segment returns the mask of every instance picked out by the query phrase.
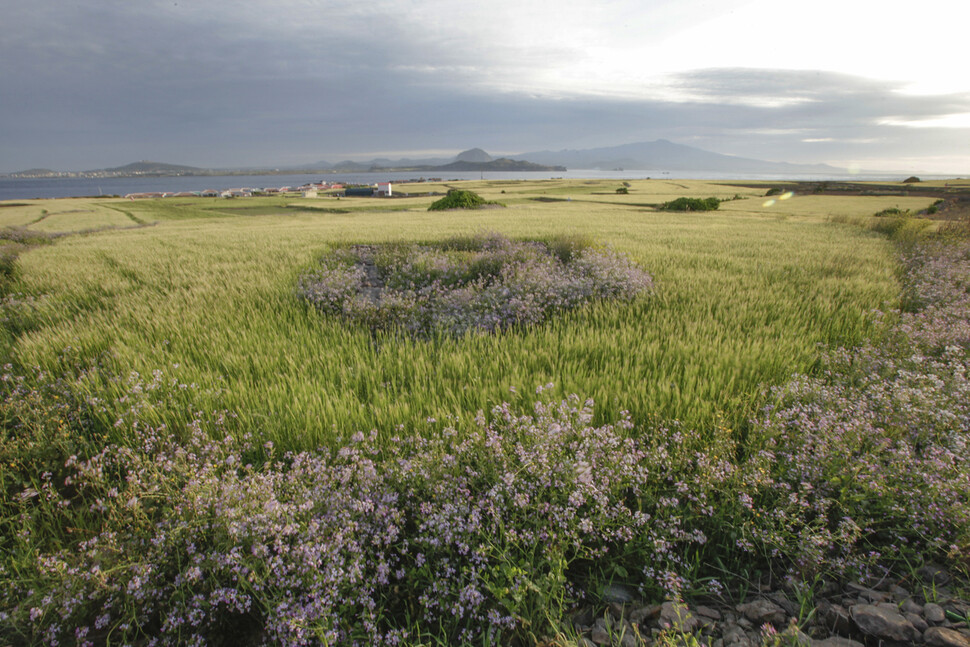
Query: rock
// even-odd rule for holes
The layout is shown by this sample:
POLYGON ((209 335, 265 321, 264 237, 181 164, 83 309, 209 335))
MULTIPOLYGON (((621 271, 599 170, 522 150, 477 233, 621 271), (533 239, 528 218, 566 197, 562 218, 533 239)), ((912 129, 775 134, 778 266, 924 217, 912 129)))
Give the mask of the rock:
POLYGON ((797 608, 782 592, 775 592, 768 595, 767 598, 776 603, 787 615, 792 617, 797 616, 797 608))
POLYGON ((832 637, 822 640, 813 640, 812 647, 865 647, 862 643, 843 637, 832 637))
POLYGON ((917 614, 909 613, 905 613, 904 617, 911 622, 916 629, 922 633, 926 630, 929 626, 922 616, 917 614))
POLYGON ((598 618, 596 621, 591 633, 591 638, 592 642, 598 645, 606 645, 611 644, 611 637, 605 621, 603 618, 598 618))
POLYGON ((691 613, 683 602, 672 602, 668 601, 661 605, 660 618, 659 623, 660 627, 666 629, 668 628, 687 633, 691 633, 699 627, 700 623, 691 613))
POLYGON ((823 628, 828 631, 833 632, 841 636, 847 636, 851 634, 853 627, 850 616, 849 611, 839 605, 823 602, 818 605, 820 623, 823 628))
POLYGON ((933 603, 927 603, 924 607, 923 611, 924 611, 923 615, 928 622, 932 624, 941 624, 946 620, 946 616, 944 610, 940 605, 933 603))
POLYGON ((742 645, 746 647, 751 644, 750 640, 744 630, 737 626, 729 626, 724 632, 722 636, 725 647, 738 646, 742 645))
POLYGON ((595 617, 592 607, 584 607, 573 613, 572 620, 574 626, 581 627, 589 627, 594 623, 595 617))
POLYGON ((784 610, 774 602, 766 599, 759 599, 751 602, 739 605, 736 609, 744 614, 745 618, 758 626, 769 623, 777 627, 781 627, 785 626, 787 618, 784 610))
POLYGON ((846 585, 846 589, 851 592, 859 599, 872 604, 889 601, 889 596, 885 593, 874 590, 856 583, 850 583, 846 585))
POLYGON ((617 621, 621 620, 625 617, 626 613, 626 609, 624 603, 613 602, 609 604, 609 611, 612 617, 617 621))
POLYGON ((620 647, 638 647, 639 643, 635 635, 631 629, 624 632, 620 639, 620 647))
POLYGON ((964 617, 970 617, 970 604, 967 603, 961 600, 952 600, 944 605, 945 609, 957 615, 964 617))
POLYGON ((699 616, 717 621, 721 620, 722 616, 720 612, 716 610, 706 606, 701 605, 694 608, 694 612, 699 616))
POLYGON ((650 605, 652 606, 641 607, 633 609, 627 616, 631 623, 642 624, 657 617, 661 611, 661 605, 650 605))
POLYGON ((777 635, 781 640, 781 644, 787 647, 811 647, 812 643, 812 639, 807 635, 798 629, 797 626, 792 626, 777 635))
POLYGON ((697 619, 700 624, 700 629, 703 634, 708 635, 712 635, 717 629, 717 622, 711 619, 698 616, 697 615, 697 619))
POLYGON ((578 641, 578 647, 596 647, 596 643, 595 643, 589 639, 584 637, 580 637, 578 641))
POLYGON ((912 600, 908 599, 902 602, 900 609, 904 614, 907 613, 922 615, 923 611, 923 607, 912 600))
POLYGON ((893 597, 899 601, 902 601, 910 598, 911 596, 910 592, 906 589, 898 585, 894 585, 890 590, 890 592, 893 596, 893 597))
POLYGON ((627 587, 616 584, 608 584, 602 588, 602 598, 607 604, 614 603, 624 604, 633 600, 633 592, 627 587))
POLYGON ((928 563, 918 569, 916 574, 929 583, 939 586, 947 584, 952 578, 944 568, 937 564, 932 563, 928 563))
POLYGON ((871 605, 860 604, 853 607, 850 614, 857 627, 864 633, 879 638, 907 643, 916 642, 920 637, 920 632, 907 620, 897 612, 871 605))
POLYGON ((958 632, 950 629, 939 627, 931 627, 925 632, 924 639, 926 644, 935 647, 970 647, 970 639, 958 632))

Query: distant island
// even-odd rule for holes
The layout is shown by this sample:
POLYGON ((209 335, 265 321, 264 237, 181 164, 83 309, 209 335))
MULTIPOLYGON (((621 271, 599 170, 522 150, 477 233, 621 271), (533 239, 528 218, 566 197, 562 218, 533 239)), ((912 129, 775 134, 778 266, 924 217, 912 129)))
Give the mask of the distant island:
POLYGON ((477 162, 458 160, 445 165, 431 166, 385 167, 371 167, 369 171, 386 172, 415 171, 428 172, 454 171, 459 172, 494 172, 498 171, 507 172, 539 172, 543 171, 566 172, 566 167, 559 165, 544 165, 521 160, 515 160, 507 158, 499 158, 485 162, 477 162))
POLYGON ((68 177, 94 178, 199 176, 266 175, 290 174, 295 172, 324 174, 368 172, 443 172, 448 171, 471 172, 565 172, 567 167, 559 165, 548 165, 506 158, 493 159, 480 149, 472 149, 456 156, 451 162, 437 164, 417 163, 412 160, 400 160, 398 164, 387 160, 375 160, 368 164, 348 161, 331 165, 324 162, 304 167, 291 167, 279 169, 254 168, 238 169, 211 169, 157 162, 141 161, 114 168, 74 172, 64 172, 41 168, 31 169, 5 175, 12 178, 45 178, 68 177), (482 153, 488 159, 482 159, 478 152, 482 153))
POLYGON ((344 160, 333 164, 323 161, 301 165, 276 168, 251 167, 226 169, 205 168, 147 161, 142 161, 118 167, 85 171, 57 171, 46 168, 35 168, 8 174, 3 177, 22 178, 69 177, 92 178, 257 175, 362 173, 367 172, 416 172, 436 174, 450 172, 564 172, 568 169, 620 170, 661 173, 682 171, 751 174, 811 174, 832 176, 849 175, 849 170, 822 164, 801 164, 753 159, 721 154, 660 139, 655 141, 589 149, 527 152, 510 157, 494 158, 481 148, 472 148, 450 158, 398 159, 377 158, 367 161, 344 160))

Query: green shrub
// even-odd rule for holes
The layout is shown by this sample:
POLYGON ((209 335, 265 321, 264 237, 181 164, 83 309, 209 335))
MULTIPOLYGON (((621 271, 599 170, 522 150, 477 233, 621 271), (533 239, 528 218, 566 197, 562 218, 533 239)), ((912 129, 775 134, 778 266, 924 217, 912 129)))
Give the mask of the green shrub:
POLYGON ((711 197, 704 199, 682 197, 672 201, 663 203, 662 210, 669 211, 709 211, 718 210, 721 201, 715 197, 711 197))
POLYGON ((628 187, 624 186, 622 187, 617 188, 615 192, 618 194, 628 194, 629 192, 628 187))
POLYGON ((891 217, 900 216, 904 217, 909 214, 908 210, 902 210, 895 207, 884 209, 874 214, 875 217, 891 217))
POLYGON ((435 202, 429 206, 428 210, 468 209, 480 208, 483 206, 491 204, 501 204, 494 202, 488 202, 474 192, 468 190, 450 189, 445 197, 435 202))
POLYGON ((932 224, 929 219, 913 217, 908 212, 895 209, 887 209, 888 214, 883 212, 876 214, 879 218, 870 221, 869 227, 874 231, 887 235, 894 240, 901 242, 913 242, 921 237, 925 231, 932 224))

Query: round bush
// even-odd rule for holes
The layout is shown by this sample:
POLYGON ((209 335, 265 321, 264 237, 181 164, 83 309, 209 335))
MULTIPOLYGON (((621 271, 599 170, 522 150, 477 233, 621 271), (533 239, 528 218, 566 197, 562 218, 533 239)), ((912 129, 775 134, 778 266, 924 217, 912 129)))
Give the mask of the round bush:
POLYGON ((323 258, 320 267, 301 276, 297 293, 321 311, 376 330, 398 330, 414 336, 427 337, 437 333, 461 335, 470 330, 492 332, 520 325, 538 324, 553 314, 603 299, 630 300, 652 288, 651 277, 625 257, 610 250, 593 247, 588 241, 574 238, 518 242, 494 233, 470 237, 449 239, 436 244, 357 245, 335 249, 323 258))
POLYGON ((715 197, 710 197, 705 199, 682 197, 672 201, 663 203, 662 209, 668 211, 710 211, 719 209, 720 200, 715 197))
POLYGON ((500 203, 489 202, 474 192, 468 190, 450 189, 445 197, 433 203, 428 208, 429 211, 439 210, 460 209, 469 209, 480 208, 484 206, 493 204, 497 205, 500 203))

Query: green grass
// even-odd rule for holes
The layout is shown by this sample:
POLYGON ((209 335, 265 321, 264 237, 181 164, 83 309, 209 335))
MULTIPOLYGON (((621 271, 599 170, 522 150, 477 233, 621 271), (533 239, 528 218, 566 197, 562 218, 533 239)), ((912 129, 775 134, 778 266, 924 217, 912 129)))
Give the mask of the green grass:
POLYGON ((106 199, 95 199, 76 198, 72 199, 22 201, 15 206, 0 210, 0 227, 27 227, 34 230, 49 233, 66 233, 108 228, 129 227, 140 223, 124 212, 125 201, 106 199))
MULTIPOLYGON (((334 433, 375 428, 390 433, 397 424, 421 433, 428 418, 467 417, 511 397, 515 387, 526 401, 535 387, 552 381, 559 392, 593 397, 603 418, 627 408, 639 423, 671 418, 699 428, 721 423, 741 428, 760 399, 761 385, 779 383, 795 372, 813 368, 820 343, 857 343, 872 330, 867 313, 898 295, 891 247, 882 236, 826 221, 833 212, 872 213, 886 206, 886 198, 805 197, 762 208, 761 190, 747 190, 752 198, 725 203, 720 213, 659 214, 646 204, 663 202, 670 193, 733 196, 739 189, 707 183, 633 182, 630 195, 613 195, 615 182, 546 181, 514 183, 462 183, 487 198, 508 201, 508 209, 455 213, 425 212, 433 197, 392 200, 281 199, 112 201, 104 205, 124 219, 159 223, 154 227, 71 237, 21 255, 15 292, 48 296, 31 329, 17 340, 12 355, 18 365, 56 371, 100 362, 104 369, 88 378, 90 393, 109 401, 123 389, 104 376, 160 371, 200 390, 156 414, 170 425, 191 420, 188 402, 238 412, 244 427, 295 449, 330 442, 334 433), (567 234, 586 235, 630 255, 656 278, 656 294, 629 305, 604 305, 566 316, 543 327, 497 335, 428 342, 379 337, 328 319, 304 305, 295 295, 296 278, 332 243, 430 240, 484 230, 525 238, 567 234), (567 202, 536 202, 539 196, 567 197, 567 202), (348 205, 353 213, 328 212, 348 205)), ((108 425, 121 413, 110 408, 103 416, 108 425)), ((103 213, 102 201, 91 201, 91 213, 103 213)), ((890 201, 910 209, 904 198, 890 201)))

